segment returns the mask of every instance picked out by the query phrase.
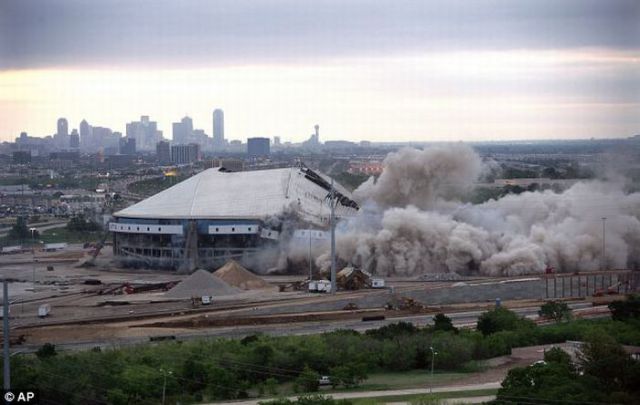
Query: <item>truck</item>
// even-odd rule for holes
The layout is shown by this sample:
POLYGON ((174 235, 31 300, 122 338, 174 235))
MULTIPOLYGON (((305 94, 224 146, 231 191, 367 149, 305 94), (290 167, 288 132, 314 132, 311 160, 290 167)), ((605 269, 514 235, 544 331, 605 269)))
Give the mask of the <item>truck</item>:
POLYGON ((331 292, 331 282, 327 280, 311 280, 309 283, 308 287, 308 291, 311 292, 320 292, 327 293, 331 292))
POLYGON ((43 250, 47 252, 52 252, 65 249, 69 246, 68 245, 67 243, 49 243, 44 245, 43 250))
POLYGON ((331 282, 327 280, 318 280, 317 283, 317 291, 320 292, 330 293, 331 291, 331 282))
POLYGON ((328 386, 332 384, 329 376, 321 376, 318 381, 318 385, 321 386, 328 386))
POLYGON ((51 310, 51 305, 49 304, 43 304, 39 306, 38 311, 38 315, 40 318, 44 318, 48 316, 51 310))
POLYGON ((19 253, 23 251, 23 249, 21 245, 17 245, 13 246, 6 246, 1 248, 0 253, 3 254, 8 254, 19 253))
POLYGON ((371 288, 384 288, 385 286, 385 280, 380 278, 372 278, 370 279, 371 283, 371 288))

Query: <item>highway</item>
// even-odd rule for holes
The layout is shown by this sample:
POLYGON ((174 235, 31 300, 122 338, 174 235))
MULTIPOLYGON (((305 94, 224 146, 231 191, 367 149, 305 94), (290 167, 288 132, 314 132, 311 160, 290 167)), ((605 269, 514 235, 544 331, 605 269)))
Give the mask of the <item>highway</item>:
MULTIPOLYGON (((236 339, 259 333, 273 336, 306 335, 330 332, 342 329, 349 329, 361 332, 368 330, 403 321, 412 323, 417 326, 426 326, 432 324, 433 314, 420 314, 407 316, 389 318, 382 320, 364 322, 360 319, 355 319, 334 321, 289 323, 284 327, 278 324, 233 326, 204 329, 192 332, 172 335, 169 329, 166 335, 159 338, 183 341, 206 338, 217 337, 236 339)), ((125 346, 142 344, 151 341, 147 335, 142 337, 129 337, 105 340, 79 341, 67 343, 56 343, 56 349, 69 351, 88 350, 97 347, 108 348, 116 346, 125 346)), ((445 314, 451 318, 454 325, 458 327, 475 327, 478 318, 485 310, 447 313, 445 314)), ((512 310, 521 316, 536 320, 539 307, 516 308, 512 310)), ((30 345, 26 344, 12 349, 25 353, 34 352, 39 349, 40 345, 30 345)), ((576 311, 592 308, 591 303, 579 302, 569 304, 570 308, 576 311)), ((595 317, 609 316, 608 313, 595 315, 595 317)))
MULTIPOLYGON (((31 229, 31 227, 35 227, 38 231, 40 233, 41 233, 47 230, 66 227, 65 226, 67 225, 67 220, 62 222, 48 223, 40 225, 38 224, 28 225, 31 229)), ((12 228, 6 228, 1 231, 0 232, 0 237, 4 237, 7 236, 11 229, 12 228)))

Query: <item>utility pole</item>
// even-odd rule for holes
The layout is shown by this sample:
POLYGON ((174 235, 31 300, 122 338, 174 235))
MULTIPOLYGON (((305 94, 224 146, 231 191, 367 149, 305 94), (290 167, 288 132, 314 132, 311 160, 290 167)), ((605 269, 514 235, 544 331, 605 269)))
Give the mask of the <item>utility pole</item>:
POLYGON ((606 263, 605 248, 605 239, 606 235, 605 230, 607 217, 602 217, 602 244, 601 265, 601 271, 605 270, 606 263))
POLYGON ((5 278, 3 281, 3 336, 4 340, 3 355, 3 370, 4 372, 3 387, 5 391, 10 390, 10 341, 9 318, 9 305, 8 282, 5 278))
POLYGON ((32 254, 32 258, 33 264, 32 262, 33 278, 33 290, 35 294, 36 286, 36 269, 35 248, 35 233, 37 230, 37 228, 33 227, 30 230, 32 238, 32 248, 31 246, 32 254))
POLYGON ((432 393, 433 385, 434 367, 435 359, 435 355, 437 355, 437 353, 432 346, 430 346, 431 354, 432 352, 431 367, 431 379, 429 389, 430 393, 432 393))
POLYGON ((331 189, 330 202, 331 212, 330 216, 331 238, 331 294, 335 294, 337 289, 336 276, 336 257, 335 234, 335 218, 334 187, 334 181, 332 177, 331 182, 331 189))
POLYGON ((311 234, 311 230, 310 227, 308 231, 309 233, 309 249, 308 253, 309 267, 309 280, 311 280, 313 279, 312 274, 312 263, 311 259, 312 245, 311 234))

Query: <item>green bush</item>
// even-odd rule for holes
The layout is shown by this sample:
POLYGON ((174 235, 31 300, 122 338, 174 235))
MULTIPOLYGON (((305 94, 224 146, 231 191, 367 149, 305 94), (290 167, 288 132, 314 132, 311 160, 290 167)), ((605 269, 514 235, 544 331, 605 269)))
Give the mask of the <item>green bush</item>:
POLYGON ((612 302, 608 307, 611 311, 612 315, 612 319, 621 321, 625 321, 631 319, 640 319, 640 295, 629 295, 626 300, 620 300, 612 302))
POLYGON ((457 332, 457 328, 454 327, 451 319, 442 313, 438 313, 433 317, 434 323, 432 327, 434 331, 457 332))
POLYGON ((559 322, 563 320, 567 320, 571 318, 571 311, 567 304, 563 302, 555 301, 551 300, 543 304, 538 312, 539 316, 544 318, 553 320, 559 322))
POLYGON ((477 329, 482 332, 485 336, 501 331, 513 331, 519 329, 529 328, 533 329, 536 325, 532 321, 522 318, 514 312, 502 307, 497 307, 480 315, 477 324, 477 329))

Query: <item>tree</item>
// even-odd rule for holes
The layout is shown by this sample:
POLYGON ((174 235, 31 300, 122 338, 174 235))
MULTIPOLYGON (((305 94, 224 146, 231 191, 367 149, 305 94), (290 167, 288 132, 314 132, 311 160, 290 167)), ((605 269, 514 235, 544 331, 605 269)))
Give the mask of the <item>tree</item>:
POLYGON ((56 350, 54 345, 50 343, 46 343, 36 351, 36 356, 41 360, 42 360, 56 356, 57 354, 56 350))
POLYGON ((433 331, 452 331, 457 333, 457 328, 454 327, 451 319, 442 313, 438 313, 433 319, 434 320, 433 331))
POLYGON ((78 214, 70 219, 69 223, 67 224, 66 228, 71 231, 82 232, 94 232, 100 230, 99 224, 92 220, 88 219, 82 214, 78 214))
POLYGON ((341 384, 347 387, 351 387, 359 385, 363 380, 367 378, 365 365, 360 364, 344 364, 330 369, 330 376, 332 384, 335 387, 341 384))
POLYGON ((558 347, 554 347, 544 353, 544 361, 548 363, 554 363, 565 367, 572 372, 575 372, 575 367, 572 360, 571 356, 565 351, 558 347))
POLYGON ((30 229, 27 225, 27 220, 24 216, 20 216, 16 218, 16 222, 11 229, 8 234, 8 239, 19 240, 24 240, 32 238, 36 238, 40 236, 37 230, 34 230, 33 236, 30 229))
POLYGON ((604 403, 640 403, 640 363, 631 359, 620 345, 610 336, 600 330, 595 330, 587 338, 578 356, 580 371, 575 367, 570 356, 559 348, 554 348, 545 353, 545 363, 539 363, 526 367, 515 368, 509 371, 497 395, 497 401, 514 402, 527 398, 528 403, 556 402, 560 399, 567 403, 604 403))
POLYGON ((561 399, 568 402, 586 400, 592 396, 581 382, 578 375, 561 365, 553 363, 547 364, 535 364, 530 366, 511 369, 504 380, 497 394, 497 401, 517 403, 524 398, 530 398, 530 403, 535 403, 539 400, 554 400, 561 399))
POLYGON ((278 382, 274 377, 270 377, 265 380, 264 384, 267 394, 274 396, 278 394, 278 382))
POLYGON ((640 318, 640 295, 629 295, 626 300, 617 300, 610 303, 608 307, 611 311, 612 315, 612 319, 622 321, 626 321, 630 319, 636 319, 640 318))
POLYGON ((578 355, 579 365, 586 376, 590 376, 597 380, 606 392, 620 391, 624 389, 627 373, 632 367, 634 362, 626 352, 622 346, 616 342, 614 338, 600 330, 594 330, 589 334, 578 355))
POLYGON ((557 322, 559 322, 564 319, 569 320, 571 317, 571 311, 567 304, 563 302, 555 301, 551 300, 544 303, 538 312, 539 316, 544 318, 551 319, 557 322))
POLYGON ((417 327, 409 322, 404 322, 399 322, 383 326, 377 329, 368 330, 364 333, 378 339, 389 339, 396 338, 402 335, 411 335, 417 332, 417 327))
POLYGON ((542 172, 543 177, 546 177, 552 179, 556 179, 560 178, 560 173, 553 167, 546 167, 542 172))
POLYGON ((296 384, 305 392, 314 392, 318 391, 320 375, 316 371, 312 369, 308 366, 305 367, 296 380, 296 384))
POLYGON ((514 312, 502 307, 498 307, 484 313, 478 318, 477 329, 482 332, 482 334, 486 336, 496 332, 505 330, 512 331, 522 328, 526 328, 536 326, 533 322, 524 319, 520 317, 514 312))

